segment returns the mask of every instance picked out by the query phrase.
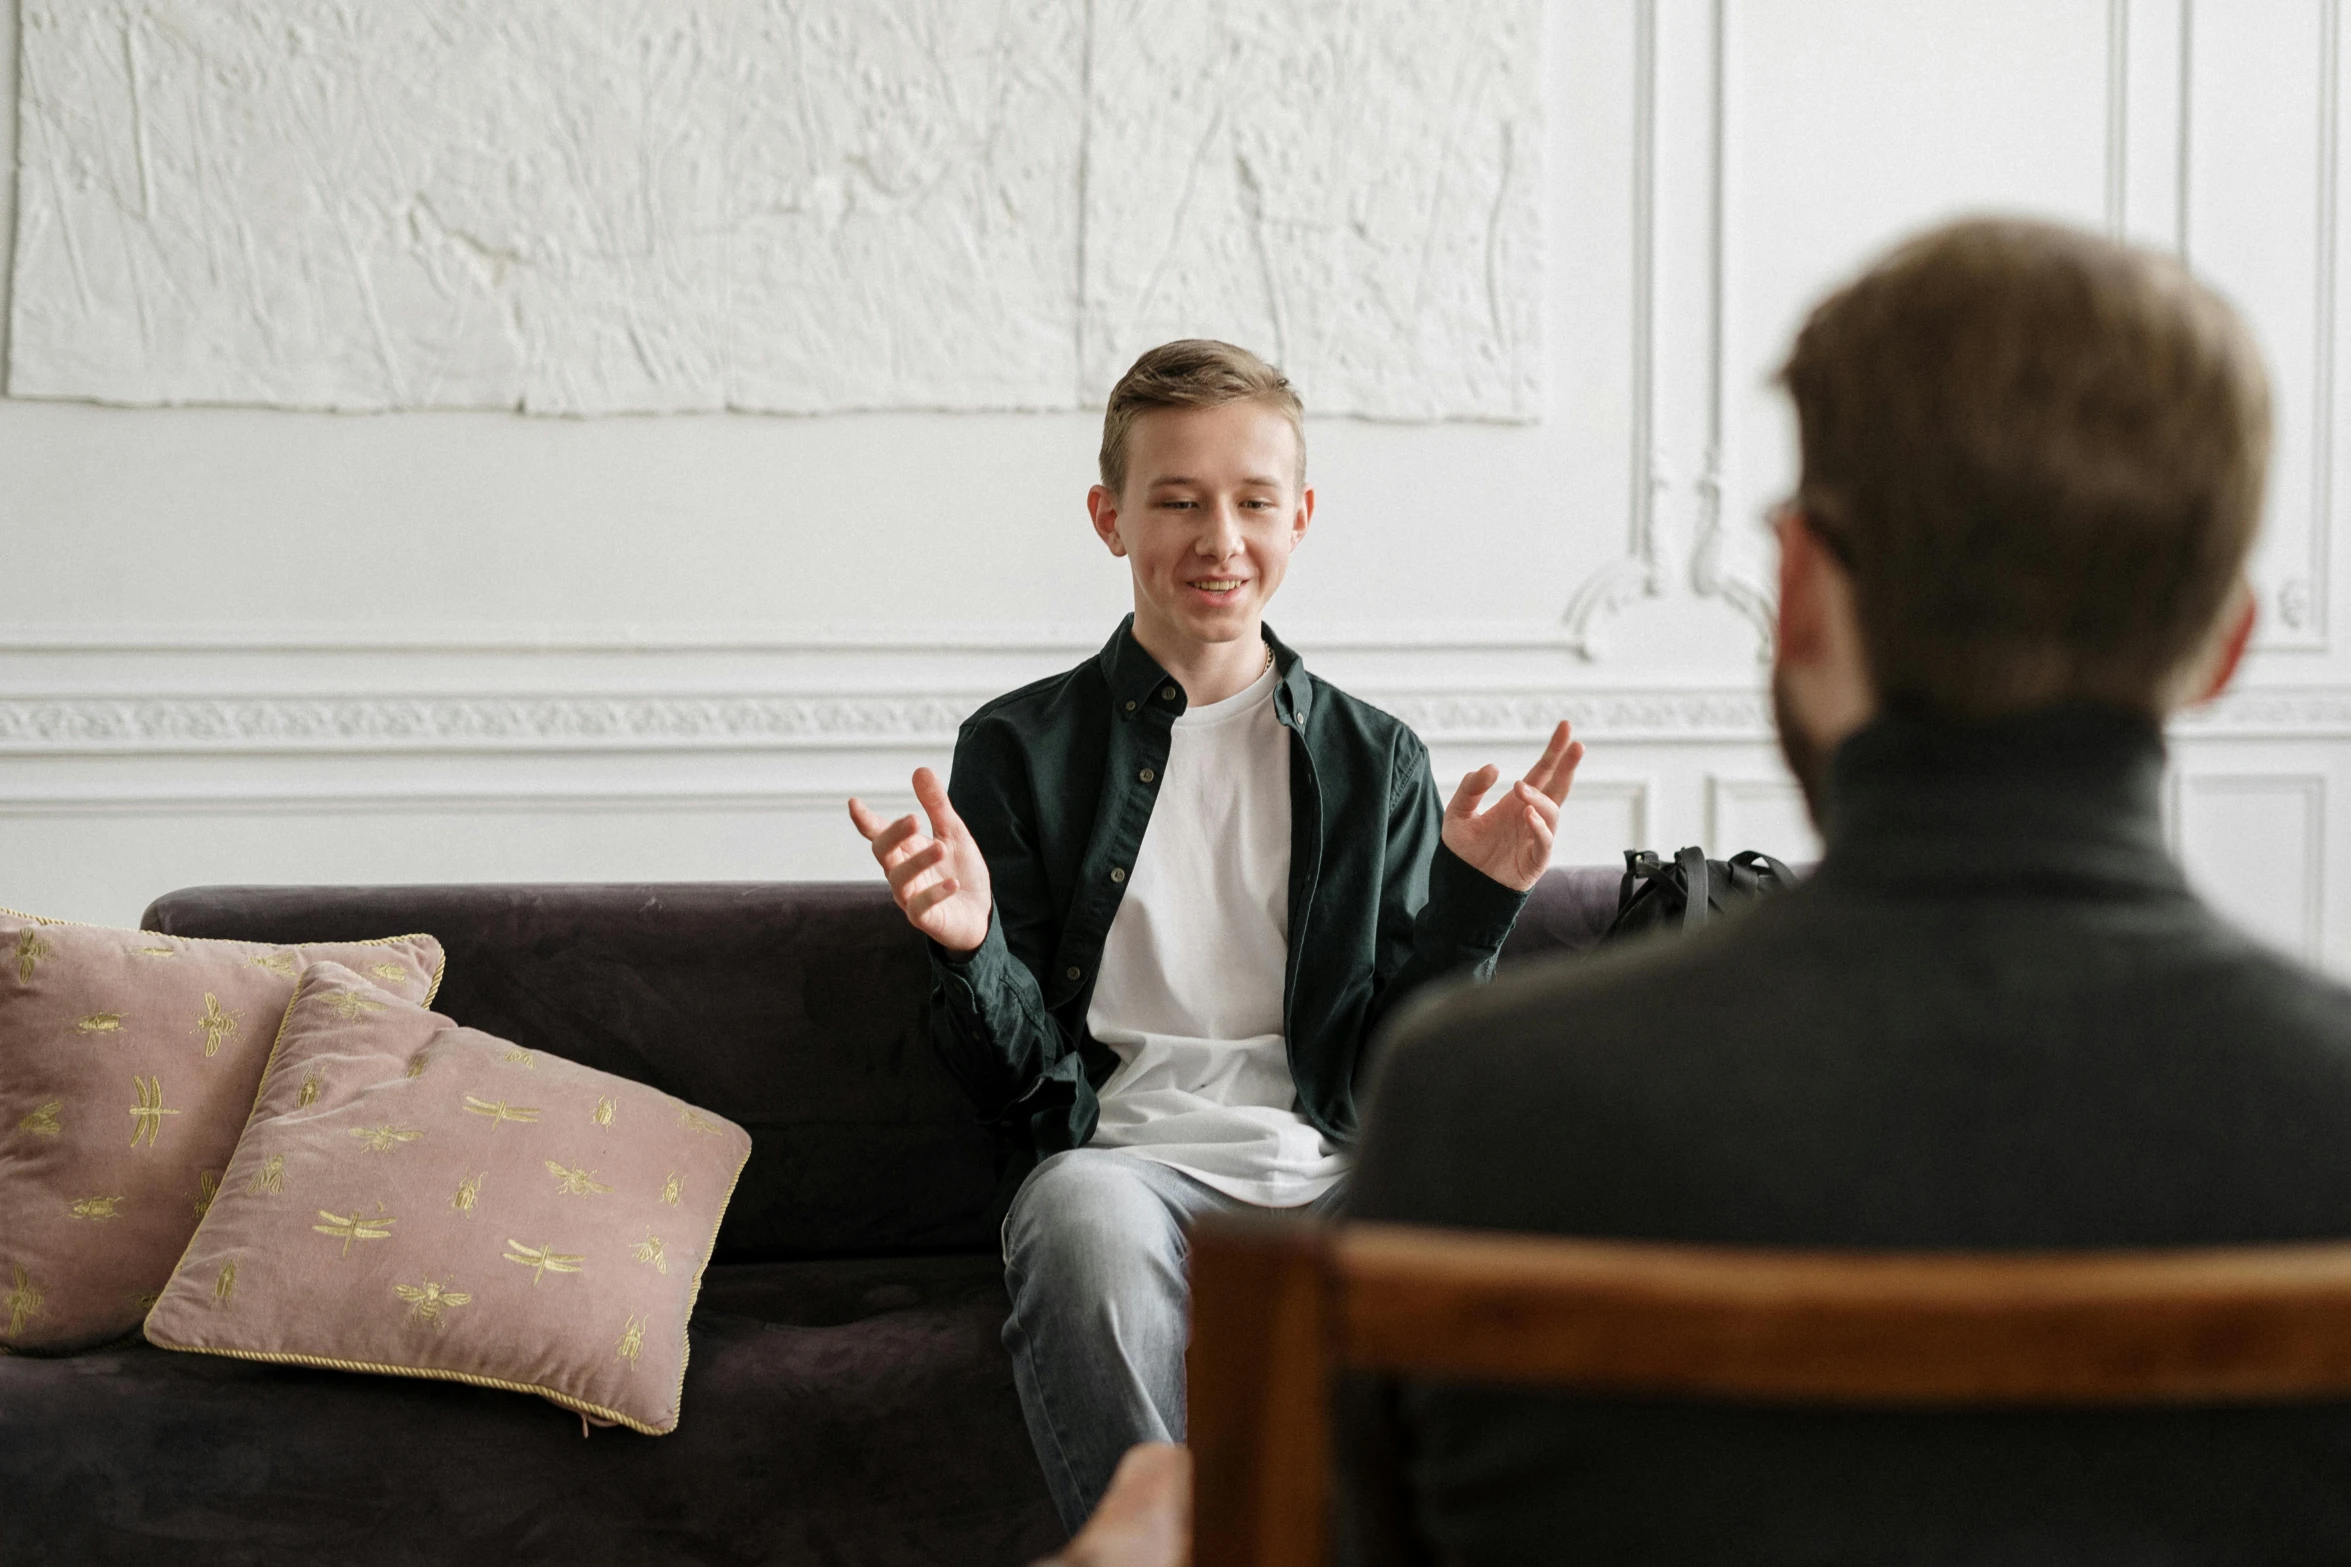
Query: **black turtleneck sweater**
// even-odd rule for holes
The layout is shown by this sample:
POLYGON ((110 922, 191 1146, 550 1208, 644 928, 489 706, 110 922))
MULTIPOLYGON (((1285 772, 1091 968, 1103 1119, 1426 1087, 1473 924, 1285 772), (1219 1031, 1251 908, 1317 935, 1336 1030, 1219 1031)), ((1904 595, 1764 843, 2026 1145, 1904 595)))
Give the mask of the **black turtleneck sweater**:
MULTIPOLYGON (((2252 941, 2196 900, 2164 847, 2159 812, 2163 741, 2151 721, 2103 709, 2066 709, 1969 729, 1882 719, 1837 750, 1826 790, 1823 863, 1806 885, 1703 932, 1519 971, 1411 1017, 1388 1044, 1372 1094, 1351 1210, 1356 1217, 1521 1231, 1763 1245, 1940 1248, 2133 1247, 2351 1237, 2351 993, 2252 941)), ((1367 1401, 1355 1412, 1356 1471, 1412 1505, 1374 1530, 1390 1548, 1406 1526, 1443 1562, 2081 1561, 2091 1541, 2125 1544, 2115 1561, 2351 1559, 2351 1414, 2330 1410, 2109 1416, 1827 1414, 1421 1388, 1367 1401)))

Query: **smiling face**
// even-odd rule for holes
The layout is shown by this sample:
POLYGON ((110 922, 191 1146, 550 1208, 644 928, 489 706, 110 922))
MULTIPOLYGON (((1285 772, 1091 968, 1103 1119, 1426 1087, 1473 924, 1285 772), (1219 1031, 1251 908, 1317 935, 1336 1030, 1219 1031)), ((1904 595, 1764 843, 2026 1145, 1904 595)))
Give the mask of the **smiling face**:
POLYGON ((1113 552, 1129 561, 1134 582, 1137 638, 1164 661, 1207 653, 1218 645, 1257 641, 1265 605, 1283 580, 1290 555, 1308 530, 1314 493, 1301 485, 1298 436, 1284 415, 1259 401, 1243 400, 1208 408, 1161 408, 1139 415, 1127 437, 1125 482, 1117 495, 1097 485, 1087 499, 1096 530, 1113 552))

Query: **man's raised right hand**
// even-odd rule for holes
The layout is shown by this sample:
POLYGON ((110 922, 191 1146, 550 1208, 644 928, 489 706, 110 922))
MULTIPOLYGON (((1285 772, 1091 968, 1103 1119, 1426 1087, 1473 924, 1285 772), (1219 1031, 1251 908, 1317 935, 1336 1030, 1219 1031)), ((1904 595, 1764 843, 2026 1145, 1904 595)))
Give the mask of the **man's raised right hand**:
POLYGON ((853 823, 870 844, 899 906, 916 929, 951 952, 968 954, 982 945, 990 922, 992 895, 988 871, 980 850, 952 806, 943 785, 931 769, 921 767, 913 775, 914 794, 930 821, 931 833, 924 834, 916 817, 909 815, 887 823, 855 797, 847 802, 853 823))

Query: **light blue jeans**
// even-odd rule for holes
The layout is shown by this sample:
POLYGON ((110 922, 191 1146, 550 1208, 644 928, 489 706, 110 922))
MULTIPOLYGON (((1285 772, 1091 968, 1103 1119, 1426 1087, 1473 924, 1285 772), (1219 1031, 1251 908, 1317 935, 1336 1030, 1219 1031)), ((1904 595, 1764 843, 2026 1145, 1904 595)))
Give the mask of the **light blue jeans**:
MULTIPOLYGON (((1003 1252, 1011 1310, 1003 1332, 1026 1422, 1061 1520, 1073 1533, 1093 1511, 1126 1449, 1139 1442, 1182 1441, 1185 1433, 1185 1349, 1188 1337, 1188 1228, 1201 1214, 1246 1211, 1253 1207, 1164 1164, 1118 1149, 1081 1147, 1040 1161, 1017 1192, 1003 1227, 1003 1252)), ((1303 1211, 1326 1212, 1340 1200, 1344 1181, 1303 1211)))

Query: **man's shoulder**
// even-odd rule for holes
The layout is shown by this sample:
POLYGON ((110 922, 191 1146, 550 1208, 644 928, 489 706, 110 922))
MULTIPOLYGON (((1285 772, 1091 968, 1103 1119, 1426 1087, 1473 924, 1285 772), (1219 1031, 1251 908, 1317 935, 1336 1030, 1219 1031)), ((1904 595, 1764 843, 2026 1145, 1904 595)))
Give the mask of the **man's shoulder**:
POLYGON ((990 732, 1024 736, 1099 707, 1107 689, 1098 658, 1090 656, 1080 664, 1003 693, 981 704, 959 725, 959 740, 990 732))
POLYGON ((1307 674, 1313 711, 1309 716, 1308 735, 1368 751, 1414 756, 1426 750, 1415 731, 1401 718, 1348 692, 1310 670, 1307 674))

